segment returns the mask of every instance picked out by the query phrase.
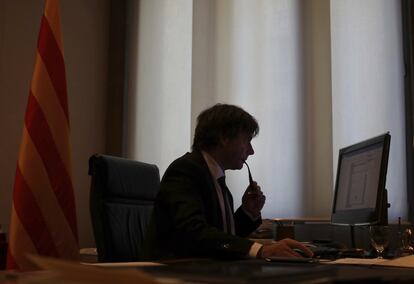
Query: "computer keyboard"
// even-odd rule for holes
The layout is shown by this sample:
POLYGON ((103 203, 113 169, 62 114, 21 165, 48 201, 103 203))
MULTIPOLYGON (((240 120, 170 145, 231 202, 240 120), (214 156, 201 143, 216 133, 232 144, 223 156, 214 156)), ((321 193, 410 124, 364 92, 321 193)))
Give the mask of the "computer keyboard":
POLYGON ((348 257, 358 258, 362 258, 366 257, 365 251, 361 249, 355 249, 341 248, 322 245, 311 243, 302 243, 305 245, 314 253, 314 258, 327 259, 334 259, 348 257))
POLYGON ((324 258, 322 259, 329 258, 327 259, 338 258, 339 256, 341 251, 340 249, 322 246, 309 247, 308 245, 308 248, 312 251, 314 255, 312 256, 315 258, 324 258))

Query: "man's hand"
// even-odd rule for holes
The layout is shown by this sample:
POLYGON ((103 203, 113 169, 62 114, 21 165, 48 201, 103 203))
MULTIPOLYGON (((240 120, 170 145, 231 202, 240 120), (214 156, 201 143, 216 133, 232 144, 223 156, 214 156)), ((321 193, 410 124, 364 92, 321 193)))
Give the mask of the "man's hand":
POLYGON ((298 249, 302 251, 306 256, 311 257, 313 256, 313 252, 308 248, 299 242, 292 239, 287 238, 270 244, 264 244, 256 258, 280 257, 303 257, 302 255, 292 249, 298 249))
POLYGON ((265 203, 265 196, 256 182, 253 182, 246 190, 242 198, 242 208, 248 212, 253 216, 251 217, 258 217, 265 203))

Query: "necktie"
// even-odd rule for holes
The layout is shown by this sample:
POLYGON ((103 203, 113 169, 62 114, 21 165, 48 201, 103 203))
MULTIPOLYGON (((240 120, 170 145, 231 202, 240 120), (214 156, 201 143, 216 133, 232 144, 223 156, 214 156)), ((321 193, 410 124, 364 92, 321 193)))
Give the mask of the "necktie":
POLYGON ((222 190, 222 193, 224 202, 225 214, 226 222, 226 226, 223 225, 223 229, 228 233, 235 234, 234 230, 233 211, 233 202, 232 197, 227 186, 225 182, 225 176, 222 176, 217 180, 222 190))

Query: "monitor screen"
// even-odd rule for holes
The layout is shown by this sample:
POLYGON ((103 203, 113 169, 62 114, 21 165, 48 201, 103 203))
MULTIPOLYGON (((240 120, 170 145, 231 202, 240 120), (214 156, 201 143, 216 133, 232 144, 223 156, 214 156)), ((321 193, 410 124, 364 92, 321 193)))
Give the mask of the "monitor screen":
POLYGON ((382 224, 387 224, 387 213, 388 205, 385 187, 388 159, 390 143, 390 135, 387 133, 339 150, 338 165, 335 186, 335 191, 331 219, 332 223, 339 224, 355 225, 382 224))

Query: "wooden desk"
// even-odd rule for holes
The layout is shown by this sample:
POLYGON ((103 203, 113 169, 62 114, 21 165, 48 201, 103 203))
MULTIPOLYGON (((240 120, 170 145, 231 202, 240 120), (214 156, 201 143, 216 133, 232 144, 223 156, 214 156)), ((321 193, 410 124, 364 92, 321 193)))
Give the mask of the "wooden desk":
POLYGON ((356 283, 356 281, 375 283, 399 283, 403 282, 412 283, 414 280, 414 269, 397 268, 342 265, 312 264, 272 263, 261 260, 225 261, 219 261, 205 260, 196 262, 172 264, 167 266, 143 268, 145 271, 157 277, 167 277, 175 279, 179 279, 190 282, 205 283, 255 283, 255 284, 268 283, 356 283))
POLYGON ((414 269, 408 269, 388 267, 378 267, 343 265, 282 263, 267 262, 262 260, 221 261, 202 259, 188 261, 182 261, 165 265, 138 267, 141 263, 136 266, 130 264, 126 267, 119 265, 115 268, 104 267, 100 268, 60 261, 57 266, 48 266, 62 269, 55 271, 66 273, 68 279, 62 277, 58 283, 55 278, 47 278, 48 274, 57 275, 54 271, 45 271, 15 274, 10 276, 5 272, 0 272, 0 282, 10 284, 47 284, 62 283, 69 284, 82 282, 83 284, 102 283, 103 278, 105 284, 114 283, 113 279, 117 279, 123 283, 154 283, 158 280, 162 283, 217 283, 236 284, 289 283, 366 283, 414 283, 414 269), (81 279, 79 275, 84 275, 81 279), (165 282, 167 278, 169 282, 165 282))

